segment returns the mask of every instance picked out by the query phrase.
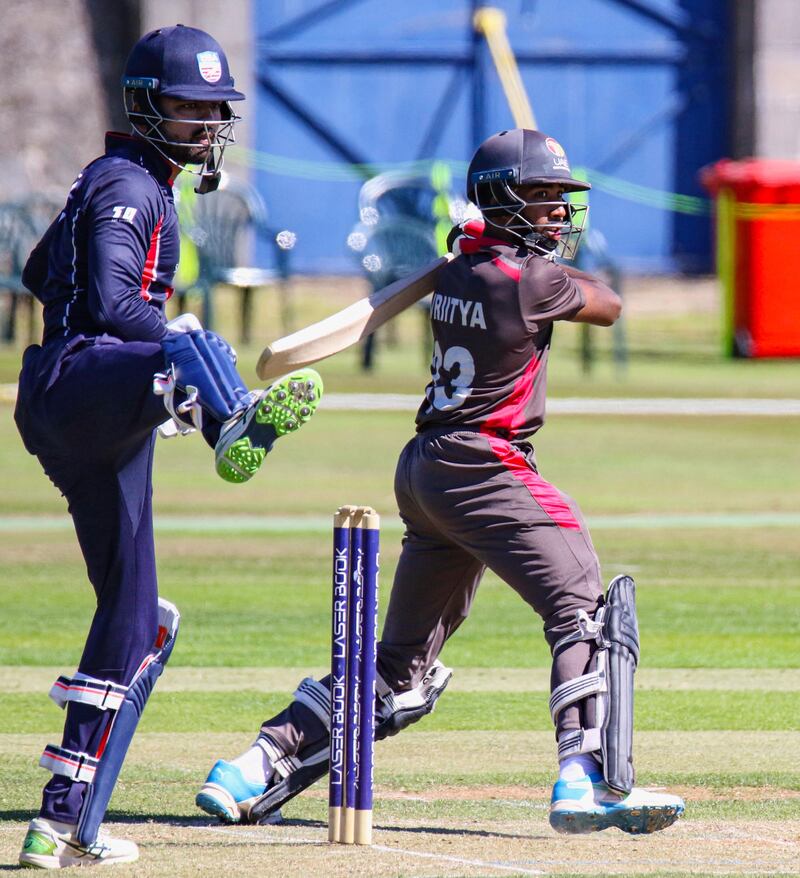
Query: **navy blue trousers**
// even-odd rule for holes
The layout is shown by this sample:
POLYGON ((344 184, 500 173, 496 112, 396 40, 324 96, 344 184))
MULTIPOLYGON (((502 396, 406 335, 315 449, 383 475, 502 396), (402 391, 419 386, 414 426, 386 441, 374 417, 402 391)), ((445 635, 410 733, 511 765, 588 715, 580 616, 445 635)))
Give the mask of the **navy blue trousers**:
MULTIPOLYGON (((78 670, 93 677, 127 685, 155 642, 158 620, 158 595, 152 521, 152 465, 156 426, 168 417, 162 400, 152 393, 153 374, 164 369, 164 357, 159 343, 123 342, 110 337, 84 338, 79 336, 66 343, 58 341, 28 348, 23 359, 15 418, 27 449, 39 459, 47 475, 65 497, 98 602, 78 670)), ((111 716, 90 706, 68 703, 62 745, 73 750, 96 755, 111 716)), ((86 785, 55 774, 44 789, 41 816, 68 823, 77 822, 86 785)))

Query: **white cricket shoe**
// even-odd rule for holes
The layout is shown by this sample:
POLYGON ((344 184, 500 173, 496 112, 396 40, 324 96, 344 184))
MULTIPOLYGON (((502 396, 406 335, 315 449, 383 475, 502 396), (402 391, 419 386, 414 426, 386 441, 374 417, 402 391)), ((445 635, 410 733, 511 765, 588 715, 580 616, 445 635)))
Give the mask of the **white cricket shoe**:
POLYGON ((558 780, 553 787, 549 819, 550 824, 557 832, 567 834, 583 834, 615 827, 632 834, 652 833, 670 826, 683 814, 685 806, 681 798, 674 795, 654 792, 646 789, 634 787, 628 795, 624 796, 610 789, 600 773, 592 773, 573 781, 558 780))
POLYGON ((77 866, 104 865, 135 862, 140 854, 137 845, 133 842, 112 837, 101 831, 96 841, 88 846, 81 845, 75 837, 78 824, 66 824, 39 817, 30 822, 19 858, 20 865, 30 868, 55 869, 77 866))

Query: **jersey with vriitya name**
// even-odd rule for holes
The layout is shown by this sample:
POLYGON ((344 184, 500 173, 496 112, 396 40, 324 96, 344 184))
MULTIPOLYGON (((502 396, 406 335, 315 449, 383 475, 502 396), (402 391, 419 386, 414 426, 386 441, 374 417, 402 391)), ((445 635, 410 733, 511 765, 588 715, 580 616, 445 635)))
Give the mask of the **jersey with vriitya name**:
POLYGON ((431 318, 434 340, 431 379, 416 418, 418 430, 436 427, 468 428, 507 439, 524 438, 536 432, 544 423, 547 362, 554 321, 573 318, 586 302, 577 281, 566 274, 558 264, 501 240, 484 237, 460 239, 460 254, 440 271, 431 302, 431 318))
POLYGON ((32 253, 25 267, 23 282, 44 305, 44 340, 75 335, 95 336, 105 333, 127 341, 159 341, 166 333, 163 305, 173 292, 172 283, 179 256, 179 230, 170 181, 171 166, 148 142, 136 137, 111 133, 106 136, 106 154, 85 167, 71 188, 66 205, 32 253))

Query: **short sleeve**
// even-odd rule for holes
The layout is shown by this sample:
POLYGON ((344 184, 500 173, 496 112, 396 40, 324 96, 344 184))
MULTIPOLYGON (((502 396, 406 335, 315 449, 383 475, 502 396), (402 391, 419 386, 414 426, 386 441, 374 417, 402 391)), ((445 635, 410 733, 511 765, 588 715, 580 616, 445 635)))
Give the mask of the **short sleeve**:
POLYGON ((542 322, 570 319, 585 305, 585 298, 577 281, 568 275, 558 264, 539 257, 532 257, 523 264, 519 284, 521 313, 530 332, 537 332, 542 322))

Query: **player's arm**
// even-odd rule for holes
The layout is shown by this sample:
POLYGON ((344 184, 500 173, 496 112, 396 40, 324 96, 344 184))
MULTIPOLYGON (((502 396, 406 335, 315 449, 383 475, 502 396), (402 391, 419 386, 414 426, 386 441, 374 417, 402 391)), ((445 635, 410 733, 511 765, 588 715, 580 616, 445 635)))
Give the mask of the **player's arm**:
POLYGON ((596 277, 572 267, 561 264, 560 266, 569 277, 575 279, 585 299, 585 304, 568 320, 602 326, 612 326, 621 315, 622 303, 618 294, 596 277))
POLYGON ((41 291, 47 279, 49 254, 50 248, 58 225, 63 220, 63 211, 52 223, 31 252, 23 269, 21 279, 24 286, 35 296, 41 300, 41 291))
POLYGON ((160 205, 150 189, 151 181, 121 176, 100 186, 91 198, 87 213, 88 265, 88 306, 96 322, 110 333, 126 341, 160 341, 167 333, 164 316, 160 309, 149 303, 142 295, 142 280, 148 253, 158 251, 154 242, 160 218, 160 205))

